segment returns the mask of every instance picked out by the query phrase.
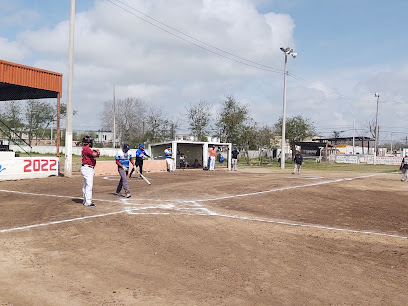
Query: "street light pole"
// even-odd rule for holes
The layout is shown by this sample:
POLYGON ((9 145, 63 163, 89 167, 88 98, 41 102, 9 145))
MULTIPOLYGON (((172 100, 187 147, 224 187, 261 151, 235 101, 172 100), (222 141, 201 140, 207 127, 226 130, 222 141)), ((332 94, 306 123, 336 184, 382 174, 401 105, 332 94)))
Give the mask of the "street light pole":
POLYGON ((72 176, 72 142, 73 138, 72 131, 73 109, 73 104, 72 100, 73 96, 73 77, 74 55, 74 32, 75 10, 75 0, 71 0, 70 16, 69 33, 69 60, 68 83, 67 99, 66 112, 67 113, 66 120, 66 126, 65 147, 65 151, 64 174, 67 178, 72 176))
POLYGON ((374 161, 374 166, 376 163, 377 152, 378 138, 378 117, 379 99, 380 95, 377 91, 375 94, 375 96, 377 99, 376 117, 375 135, 375 144, 374 161))
POLYGON ((283 105, 282 126, 282 132, 281 153, 281 169, 285 169, 285 163, 286 157, 285 150, 286 142, 285 138, 286 130, 286 95, 287 73, 287 57, 290 53, 294 59, 297 55, 298 54, 292 51, 294 50, 288 47, 286 48, 280 48, 281 51, 285 53, 284 75, 284 79, 283 100, 283 105))

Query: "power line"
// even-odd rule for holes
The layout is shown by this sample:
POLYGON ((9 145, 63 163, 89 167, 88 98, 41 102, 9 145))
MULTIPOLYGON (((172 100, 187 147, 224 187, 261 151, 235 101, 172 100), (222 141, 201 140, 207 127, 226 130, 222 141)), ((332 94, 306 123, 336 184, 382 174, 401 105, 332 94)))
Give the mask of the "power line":
MULTIPOLYGON (((214 54, 232 61, 257 69, 280 74, 284 74, 283 70, 265 65, 254 61, 249 60, 224 50, 198 39, 162 22, 119 0, 115 0, 122 5, 120 5, 110 0, 107 1, 119 8, 149 24, 173 36, 197 47, 214 54), (133 13, 132 11, 139 13, 137 14, 133 13), (140 15, 144 16, 145 18, 141 17, 140 15)), ((287 75, 302 83, 319 90, 333 95, 343 99, 351 101, 371 103, 373 100, 360 99, 344 95, 336 91, 325 88, 304 79, 291 73, 287 72, 287 75)), ((395 101, 390 101, 388 102, 401 104, 405 102, 395 101)), ((382 103, 387 103, 387 101, 382 101, 382 103)))
POLYGON ((211 47, 221 52, 215 51, 187 39, 164 28, 140 16, 117 4, 110 0, 106 0, 109 2, 125 11, 134 16, 148 23, 153 26, 158 28, 165 32, 182 40, 195 46, 224 58, 234 61, 238 63, 258 69, 270 72, 282 74, 284 73, 283 70, 271 67, 251 61, 228 52, 218 48, 194 38, 175 29, 147 15, 140 12, 134 8, 118 0, 117 1, 126 6, 140 13, 149 18, 170 29, 178 33, 196 41, 204 45, 211 47), (227 54, 225 55, 219 52, 227 54), (233 57, 238 59, 231 58, 233 57))

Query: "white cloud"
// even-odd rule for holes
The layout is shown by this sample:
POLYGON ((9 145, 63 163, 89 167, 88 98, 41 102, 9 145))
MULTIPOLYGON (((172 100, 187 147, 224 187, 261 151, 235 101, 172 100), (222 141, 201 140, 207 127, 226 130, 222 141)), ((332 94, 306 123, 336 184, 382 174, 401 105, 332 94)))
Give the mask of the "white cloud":
MULTIPOLYGON (((97 114, 103 102, 112 99, 112 85, 116 83, 116 98, 132 96, 141 98, 151 105, 161 105, 171 113, 176 114, 183 112, 186 105, 200 101, 218 102, 231 94, 239 101, 249 104, 255 121, 274 124, 282 114, 283 75, 260 70, 231 61, 204 50, 206 48, 218 53, 222 52, 200 42, 205 42, 218 48, 277 69, 283 70, 283 55, 279 47, 286 46, 297 47, 293 37, 296 23, 291 16, 274 12, 260 14, 254 5, 261 1, 239 0, 191 0, 155 1, 139 0, 125 1, 132 7, 200 41, 196 41, 161 24, 155 24, 174 34, 169 34, 134 16, 130 12, 150 21, 154 21, 127 7, 128 12, 122 10, 108 2, 100 0, 89 10, 76 15, 75 26, 74 109, 79 110, 74 119, 74 128, 81 126, 97 127, 99 123, 97 114), (173 36, 179 36, 201 46, 200 48, 173 36)), ((321 90, 289 78, 287 107, 288 117, 300 114, 312 119, 316 125, 351 125, 353 115, 368 118, 372 113, 372 107, 365 104, 342 99, 328 92, 338 90, 341 94, 354 97, 371 99, 372 89, 382 91, 382 97, 407 97, 408 66, 393 71, 387 67, 373 67, 340 68, 317 76, 310 76, 308 71, 300 76, 326 90, 321 90)), ((68 62, 68 38, 69 20, 62 20, 55 27, 23 32, 17 35, 17 40, 13 42, 0 38, 0 58, 25 63, 30 60, 33 66, 64 73, 64 100, 66 96, 66 89, 68 62)), ((382 119, 391 122, 391 115, 382 119)))

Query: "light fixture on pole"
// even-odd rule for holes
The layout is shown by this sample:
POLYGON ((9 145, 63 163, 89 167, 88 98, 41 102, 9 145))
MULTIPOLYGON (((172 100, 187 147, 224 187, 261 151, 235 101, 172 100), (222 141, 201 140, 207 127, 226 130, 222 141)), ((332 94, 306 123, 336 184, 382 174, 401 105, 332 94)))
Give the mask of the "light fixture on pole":
POLYGON ((376 117, 375 134, 375 141, 374 158, 374 166, 376 163, 377 150, 378 140, 378 117, 379 99, 380 95, 377 91, 375 94, 375 96, 377 99, 376 117))
POLYGON ((286 94, 287 72, 287 56, 291 54, 294 59, 297 55, 298 54, 292 51, 294 50, 288 47, 286 48, 280 48, 281 51, 284 52, 285 56, 284 73, 284 80, 283 101, 283 105, 282 126, 282 132, 281 153, 281 169, 285 169, 285 162, 286 158, 285 149, 286 143, 285 139, 286 127, 286 94))

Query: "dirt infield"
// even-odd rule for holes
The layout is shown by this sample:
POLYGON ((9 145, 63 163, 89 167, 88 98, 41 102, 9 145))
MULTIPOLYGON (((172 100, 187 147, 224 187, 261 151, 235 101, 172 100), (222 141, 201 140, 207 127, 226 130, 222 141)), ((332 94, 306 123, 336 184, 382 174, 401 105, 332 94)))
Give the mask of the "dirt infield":
POLYGON ((258 170, 224 171, 180 170, 173 173, 159 173, 145 174, 153 184, 149 186, 141 179, 130 179, 131 199, 119 198, 113 194, 119 177, 96 177, 94 183, 94 208, 86 208, 81 203, 82 176, 76 175, 71 178, 52 177, 46 179, 0 182, 0 245, 0 305, 288 305, 313 304, 408 305, 408 269, 408 183, 400 182, 398 174, 337 174, 309 172, 299 175, 258 170))

